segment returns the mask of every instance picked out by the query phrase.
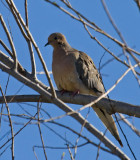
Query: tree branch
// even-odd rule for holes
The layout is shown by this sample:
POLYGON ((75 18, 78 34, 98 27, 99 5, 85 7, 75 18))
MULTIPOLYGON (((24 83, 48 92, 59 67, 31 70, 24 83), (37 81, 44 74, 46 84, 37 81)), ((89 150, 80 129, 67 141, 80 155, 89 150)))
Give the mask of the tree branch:
POLYGON ((13 70, 12 70, 3 64, 0 63, 0 67, 4 72, 8 73, 14 77, 18 80, 31 88, 36 91, 50 102, 51 102, 56 105, 66 113, 65 115, 69 115, 81 124, 85 123, 85 127, 90 133, 94 135, 99 139, 101 140, 102 138, 102 143, 103 143, 116 155, 122 159, 128 159, 126 160, 130 159, 115 145, 106 137, 91 124, 86 120, 85 119, 80 113, 74 110, 65 104, 64 102, 57 98, 52 97, 52 95, 47 91, 33 82, 28 79, 17 72, 16 72, 13 70))
MULTIPOLYGON (((114 100, 108 100, 107 98, 103 98, 103 99, 96 103, 96 107, 103 109, 103 108, 107 110, 109 113, 110 114, 114 114, 114 112, 117 113, 115 112, 126 114, 130 116, 140 117, 140 106, 136 105, 129 104, 127 103, 114 100), (113 106, 113 111, 112 109, 113 106), (111 106, 110 104, 111 102, 111 106)), ((96 100, 99 97, 88 95, 84 95, 80 94, 76 95, 73 97, 68 93, 66 93, 63 95, 58 91, 56 91, 57 97, 63 101, 63 102, 68 103, 81 105, 85 105, 96 100)), ((41 100, 40 97, 40 95, 12 95, 10 96, 6 96, 6 99, 8 103, 31 102, 38 102, 39 100, 40 98, 40 103, 41 102, 46 103, 51 103, 49 99, 45 97, 46 98, 42 97, 41 100)), ((0 103, 4 103, 4 101, 3 97, 0 97, 0 103)), ((50 90, 49 91, 50 93, 50 90)))

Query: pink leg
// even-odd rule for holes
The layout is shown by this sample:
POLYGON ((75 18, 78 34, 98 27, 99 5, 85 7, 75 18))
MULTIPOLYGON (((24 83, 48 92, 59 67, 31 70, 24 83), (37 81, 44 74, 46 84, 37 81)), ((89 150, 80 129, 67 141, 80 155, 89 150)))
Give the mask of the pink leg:
POLYGON ((61 94, 62 95, 68 91, 62 89, 60 92, 61 94))
POLYGON ((73 92, 72 95, 73 97, 78 94, 80 93, 78 89, 77 91, 73 92))
POLYGON ((72 94, 73 97, 81 92, 78 91, 80 90, 74 91, 76 92, 71 92, 64 90, 62 90, 60 91, 61 95, 62 95, 67 92, 69 92, 71 94, 72 94))

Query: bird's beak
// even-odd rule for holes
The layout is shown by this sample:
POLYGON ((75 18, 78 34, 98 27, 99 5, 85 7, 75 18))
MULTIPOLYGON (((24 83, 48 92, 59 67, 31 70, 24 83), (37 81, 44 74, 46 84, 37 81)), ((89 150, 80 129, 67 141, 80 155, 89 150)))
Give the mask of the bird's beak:
POLYGON ((49 46, 49 42, 48 42, 44 45, 45 48, 48 44, 49 46))

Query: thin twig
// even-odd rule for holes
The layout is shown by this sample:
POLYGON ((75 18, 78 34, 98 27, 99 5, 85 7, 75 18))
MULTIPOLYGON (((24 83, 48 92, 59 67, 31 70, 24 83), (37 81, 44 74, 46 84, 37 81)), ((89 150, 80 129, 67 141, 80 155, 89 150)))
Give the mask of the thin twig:
POLYGON ((41 130, 40 124, 40 120, 39 116, 40 112, 39 101, 37 105, 38 121, 38 127, 39 131, 42 144, 45 158, 47 160, 47 155, 45 149, 44 142, 41 130))
MULTIPOLYGON (((108 92, 106 92, 100 96, 94 101, 82 107, 78 110, 76 111, 80 111, 91 106, 95 104, 103 98, 107 96, 117 85, 128 73, 130 70, 131 72, 131 68, 128 68, 124 73, 116 82, 111 88, 106 91, 108 92)), ((133 67, 133 68, 138 67, 138 64, 135 64, 133 67)))
POLYGON ((8 145, 0 154, 0 158, 2 156, 5 151, 6 153, 6 151, 11 145, 12 144, 8 145))
MULTIPOLYGON (((67 126, 63 124, 57 123, 59 122, 52 121, 50 122, 48 122, 59 126, 60 126, 69 130, 80 137, 81 137, 87 141, 87 143, 91 144, 97 147, 98 147, 98 145, 89 139, 85 136, 84 136, 78 132, 67 126)), ((102 150, 109 153, 114 154, 105 148, 101 147, 102 150)), ((69 144, 70 144, 70 143, 69 142, 69 144)), ((74 149, 74 146, 73 147, 74 149)), ((79 147, 79 146, 78 145, 78 147, 79 147)))
POLYGON ((65 152, 63 152, 61 156, 61 160, 64 160, 65 152))
POLYGON ((119 115, 122 121, 130 127, 134 133, 136 133, 139 138, 140 136, 140 130, 139 130, 132 124, 123 116, 124 115, 119 113, 119 115))
MULTIPOLYGON (((114 56, 113 58, 111 58, 101 65, 100 66, 100 71, 102 69, 108 64, 115 60, 114 56)), ((120 57, 124 54, 122 53, 121 53, 116 56, 119 57, 120 57)))
MULTIPOLYGON (((93 22, 92 22, 89 20, 79 12, 74 9, 71 7, 68 8, 70 9, 76 13, 76 14, 80 15, 84 20, 84 17, 86 21, 85 22, 86 25, 92 29, 102 34, 110 39, 116 43, 120 46, 123 47, 124 45, 124 44, 113 37, 112 37, 108 34, 105 32, 100 28, 93 22)), ((82 23, 83 23, 82 21, 71 13, 66 10, 62 7, 60 6, 55 2, 56 3, 49 1, 51 0, 44 0, 47 2, 61 10, 61 11, 65 13, 74 19, 82 23)), ((129 47, 128 49, 138 55, 140 55, 140 53, 129 47)))
POLYGON ((2 15, 0 15, 0 20, 2 25, 4 29, 10 44, 12 50, 14 62, 14 65, 13 67, 16 71, 17 69, 17 60, 16 51, 14 45, 14 44, 11 37, 7 27, 6 26, 6 25, 3 19, 2 15))
MULTIPOLYGON (((86 144, 92 144, 94 146, 98 147, 98 144, 95 143, 89 139, 85 136, 84 136, 71 128, 67 126, 57 122, 53 121, 49 122, 47 123, 49 123, 57 125, 66 129, 77 135, 79 136, 77 137, 81 137, 87 141, 86 143, 79 145, 77 145, 77 148, 84 146, 86 144)), ((44 120, 40 120, 40 123, 46 127, 60 138, 66 142, 67 141, 71 146, 70 148, 74 149, 75 147, 72 143, 64 138, 58 133, 47 125, 47 124, 42 121, 44 120)), ((30 117, 24 114, 24 115, 11 114, 11 116, 15 116, 20 118, 29 119, 35 120, 38 121, 38 120, 34 118, 35 119, 33 119, 31 115, 30 117)), ((100 147, 101 150, 102 148, 102 150, 111 154, 115 154, 113 153, 109 150, 103 147, 100 147)), ((67 147, 50 147, 50 148, 55 149, 67 149, 67 147)), ((20 125, 24 125, 24 123, 21 123, 13 122, 13 124, 20 125)), ((32 124, 38 124, 38 122, 32 122, 32 124)), ((45 148, 49 148, 48 146, 45 146, 45 148)), ((6 116, 8 115, 6 114, 2 114, 6 116)), ((51 116, 50 118, 52 118, 51 116)))
MULTIPOLYGON (((117 27, 113 21, 110 14, 109 13, 106 6, 104 0, 101 1, 104 3, 104 4, 103 4, 107 14, 112 24, 116 30, 120 37, 123 42, 124 45, 120 46, 123 47, 125 46, 127 51, 130 52, 132 51, 130 50, 129 50, 127 45, 123 37, 119 31, 117 27)), ((76 10, 70 5, 63 0, 61 0, 65 5, 73 11, 79 16, 81 17, 89 23, 93 25, 93 27, 94 25, 96 29, 102 32, 105 32, 100 28, 96 25, 96 24, 92 22, 84 16, 79 12, 76 10)), ((140 61, 131 53, 130 53, 131 55, 136 61, 138 64, 140 61)), ((103 34, 107 36, 108 34, 107 33, 103 34)))
POLYGON ((70 155, 71 160, 74 160, 74 158, 72 154, 71 150, 68 143, 66 144, 70 155))
MULTIPOLYGON (((35 80, 36 78, 36 67, 34 55, 32 44, 30 39, 27 40, 30 56, 32 68, 32 75, 35 80)), ((28 11, 27 4, 27 0, 25 0, 25 15, 26 25, 29 30, 28 16, 28 11)))
MULTIPOLYGON (((99 156, 99 152, 101 148, 102 139, 101 139, 98 145, 97 156, 96 155, 96 160, 98 160, 99 156)), ((104 133, 104 137, 107 131, 107 128, 104 133)))
POLYGON ((25 14, 26 26, 29 27, 28 18, 28 5, 27 0, 25 0, 25 14))
MULTIPOLYGON (((48 126, 48 125, 41 120, 40 122, 51 131, 60 138, 66 142, 66 139, 60 134, 53 129, 48 126)), ((72 141, 68 141, 67 139, 67 141, 70 145, 74 147, 74 145, 70 142, 72 141)), ((55 125, 55 121, 53 121, 54 123, 55 125)), ((52 122, 51 120, 50 124, 52 122)), ((51 116, 50 118, 52 118, 51 116)))
MULTIPOLYGON (((85 125, 85 121, 81 127, 80 133, 76 141, 75 147, 74 150, 74 155, 73 157, 75 160, 77 151, 78 142, 80 138, 85 125)), ((90 110, 90 108, 89 108, 85 118, 85 120, 87 120, 90 110)))
MULTIPOLYGON (((114 111, 114 116, 119 127, 125 137, 126 137, 119 122, 115 112, 114 111)), ((114 110, 113 105, 111 103, 109 95, 107 95, 107 97, 110 103, 110 108, 111 106, 112 110, 114 110)), ((100 64, 102 59, 104 55, 103 55, 100 61, 99 66, 99 74, 100 72, 100 64)), ((102 83, 104 87, 105 93, 106 91, 106 86, 105 88, 103 81, 102 83)), ((123 145, 121 141, 121 139, 119 142, 122 147, 123 147, 123 145)), ((102 76, 100 75, 101 76, 101 80, 102 80, 102 76)), ((104 54, 105 54, 105 53, 104 52, 104 54)), ((98 155, 98 154, 97 153, 97 155, 98 155)))
POLYGON ((4 42, 0 39, 0 43, 3 47, 9 54, 13 59, 13 55, 9 48, 6 46, 4 42))
MULTIPOLYGON (((5 88, 5 92, 4 95, 5 95, 6 97, 7 88, 9 83, 10 75, 8 75, 7 83, 5 88)), ((5 104, 2 104, 1 110, 0 123, 0 129, 1 127, 1 122, 2 118, 3 106, 5 104)), ((5 98, 7 97, 4 98, 3 96, 5 102, 5 98)))
POLYGON ((132 71, 132 72, 138 83, 139 87, 140 87, 140 80, 137 75, 135 69, 133 68, 129 57, 126 53, 125 49, 123 49, 123 52, 127 59, 130 67, 131 67, 132 71))
MULTIPOLYGON (((140 62, 140 60, 135 56, 134 55, 128 48, 128 46, 126 42, 118 28, 111 16, 107 7, 104 0, 101 0, 102 4, 107 15, 112 25, 117 33, 124 44, 124 47, 123 45, 122 49, 127 51, 133 58, 136 62, 138 65, 140 62)), ((132 71, 134 75, 138 81, 140 87, 140 80, 137 78, 136 73, 133 68, 132 71)), ((123 54, 127 57, 130 67, 131 67, 131 65, 130 60, 128 56, 125 55, 127 54, 123 54)), ((126 51, 122 52, 125 53, 125 52, 126 51)))
POLYGON ((0 85, 0 90, 3 97, 4 97, 6 108, 8 113, 9 125, 11 129, 11 133, 12 139, 11 137, 12 141, 12 145, 11 149, 12 153, 12 160, 14 160, 14 135, 12 122, 10 114, 10 112, 6 99, 1 87, 0 85))
POLYGON ((35 147, 33 145, 33 150, 36 160, 38 160, 38 159, 37 155, 35 151, 35 147))
MULTIPOLYGON (((30 123, 32 120, 37 114, 37 113, 31 118, 30 119, 22 128, 20 128, 14 135, 15 138, 29 123, 30 125, 30 123)), ((1 146, 0 147, 1 150, 6 144, 12 140, 12 137, 10 138, 1 146)))
POLYGON ((10 4, 8 0, 6 0, 6 1, 9 6, 9 7, 11 10, 11 11, 15 10, 14 11, 16 14, 17 15, 13 17, 16 19, 17 19, 17 16, 19 20, 22 25, 26 31, 26 32, 30 39, 36 50, 40 60, 42 64, 43 68, 45 72, 45 74, 47 78, 51 88, 53 97, 56 98, 56 95, 55 90, 53 86, 52 82, 50 78, 50 75, 48 74, 48 70, 46 66, 45 62, 39 49, 36 43, 33 38, 33 37, 28 28, 24 22, 24 21, 16 7, 13 1, 14 0, 10 0, 10 4))
MULTIPOLYGON (((50 87, 47 86, 37 79, 33 79, 32 75, 23 68, 19 62, 18 63, 18 72, 22 75, 34 82, 46 90, 48 90, 50 87)), ((12 59, 10 58, 0 50, 0 61, 8 67, 11 68, 12 67, 14 63, 12 59)))
MULTIPOLYGON (((94 40, 106 51, 118 61, 120 62, 129 68, 132 66, 130 66, 125 62, 120 59, 119 58, 119 57, 115 55, 110 51, 109 52, 109 48, 108 50, 96 37, 93 37, 89 30, 88 31, 87 25, 80 16, 79 17, 81 21, 84 26, 85 29, 91 38, 92 39, 94 40)), ((136 72, 139 76, 140 74, 139 72, 136 72)))

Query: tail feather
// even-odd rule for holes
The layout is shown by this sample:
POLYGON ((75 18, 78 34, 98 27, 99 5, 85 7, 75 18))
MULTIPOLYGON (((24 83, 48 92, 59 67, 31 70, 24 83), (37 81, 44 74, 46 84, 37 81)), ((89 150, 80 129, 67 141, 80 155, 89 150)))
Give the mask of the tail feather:
POLYGON ((118 131, 114 121, 113 117, 106 112, 106 110, 97 108, 96 107, 92 107, 96 113, 103 123, 115 138, 119 143, 121 146, 122 148, 123 146, 123 145, 120 139, 118 131))

